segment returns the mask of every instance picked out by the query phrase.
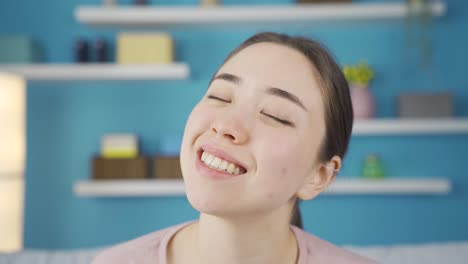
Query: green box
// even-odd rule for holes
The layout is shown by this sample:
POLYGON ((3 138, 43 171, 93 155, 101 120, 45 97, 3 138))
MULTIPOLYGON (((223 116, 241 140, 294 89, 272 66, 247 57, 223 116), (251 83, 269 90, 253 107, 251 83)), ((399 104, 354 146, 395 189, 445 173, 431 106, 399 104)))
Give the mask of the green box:
POLYGON ((0 63, 6 64, 25 63, 31 63, 39 61, 39 56, 37 47, 34 44, 31 38, 26 36, 0 36, 0 63))

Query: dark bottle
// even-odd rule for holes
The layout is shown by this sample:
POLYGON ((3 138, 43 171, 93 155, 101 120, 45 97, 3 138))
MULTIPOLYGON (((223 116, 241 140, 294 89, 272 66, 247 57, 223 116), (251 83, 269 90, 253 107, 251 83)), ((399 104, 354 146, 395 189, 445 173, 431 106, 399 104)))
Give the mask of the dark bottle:
POLYGON ((108 60, 108 45, 105 39, 101 38, 97 40, 95 44, 96 60, 98 62, 107 62, 108 60))
POLYGON ((147 0, 134 0, 134 5, 147 5, 147 0))
POLYGON ((79 38, 75 43, 75 51, 74 49, 75 56, 75 62, 81 63, 88 62, 89 60, 89 55, 88 57, 89 49, 88 44, 86 40, 83 38, 79 38))

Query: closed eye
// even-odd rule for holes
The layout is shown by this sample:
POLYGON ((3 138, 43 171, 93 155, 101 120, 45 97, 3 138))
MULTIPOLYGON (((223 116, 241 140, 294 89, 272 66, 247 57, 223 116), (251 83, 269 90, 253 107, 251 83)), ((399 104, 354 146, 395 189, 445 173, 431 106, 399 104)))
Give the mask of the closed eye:
POLYGON ((264 115, 268 117, 281 124, 293 127, 295 127, 293 123, 287 120, 281 119, 277 117, 264 112, 260 112, 264 115))
POLYGON ((223 99, 222 98, 211 95, 208 95, 207 98, 210 99, 221 101, 227 103, 231 103, 231 101, 223 99))

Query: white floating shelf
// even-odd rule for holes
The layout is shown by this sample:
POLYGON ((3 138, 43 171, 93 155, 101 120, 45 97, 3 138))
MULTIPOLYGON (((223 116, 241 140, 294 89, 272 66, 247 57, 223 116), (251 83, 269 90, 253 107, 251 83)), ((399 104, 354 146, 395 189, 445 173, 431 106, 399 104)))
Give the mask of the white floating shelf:
POLYGON ((106 63, 104 64, 13 64, 9 65, 5 64, 0 64, 0 72, 5 72, 19 75, 28 80, 35 81, 59 81, 102 80, 164 80, 187 79, 190 74, 189 66, 183 63, 165 64, 129 65, 122 65, 106 63))
MULTIPOLYGON (((230 23, 297 22, 315 21, 346 20, 398 19, 406 17, 410 11, 406 3, 362 3, 340 4, 315 4, 281 5, 256 5, 234 6, 202 7, 198 6, 172 7, 164 6, 154 7, 107 7, 103 6, 99 7, 86 6, 78 7, 75 11, 75 17, 80 22, 94 25, 107 26, 156 26, 179 25, 208 24, 230 23)), ((443 16, 446 12, 446 5, 442 2, 433 2, 430 7, 433 16, 443 16)))
POLYGON ((403 118, 401 119, 385 119, 355 120, 352 134, 357 136, 372 135, 382 135, 405 134, 468 134, 468 119, 456 118, 423 119, 409 119, 403 118))
POLYGON ((159 196, 178 196, 185 195, 185 188, 182 180, 102 180, 96 181, 80 181, 74 185, 74 191, 76 195, 81 196, 117 197, 120 196, 124 197, 159 196))
POLYGON ((451 192, 451 184, 448 179, 440 178, 387 178, 385 179, 378 179, 374 180, 370 179, 338 179, 323 193, 329 195, 335 194, 338 195, 407 195, 445 195, 451 192))
MULTIPOLYGON (((391 179, 374 180, 358 179, 337 179, 328 190, 323 193, 326 195, 423 195, 441 195, 448 194, 451 190, 451 184, 449 180, 441 178, 395 178, 391 179)), ((157 196, 185 196, 184 184, 182 180, 102 180, 100 181, 81 181, 75 184, 74 191, 77 196, 88 197, 134 197, 157 196)))

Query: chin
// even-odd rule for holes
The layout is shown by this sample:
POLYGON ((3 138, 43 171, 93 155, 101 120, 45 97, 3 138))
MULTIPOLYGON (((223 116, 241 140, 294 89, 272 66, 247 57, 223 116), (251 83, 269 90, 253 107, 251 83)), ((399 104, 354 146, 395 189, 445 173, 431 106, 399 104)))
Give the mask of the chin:
POLYGON ((229 209, 227 208, 227 204, 222 200, 218 199, 214 199, 212 195, 207 194, 207 192, 201 190, 197 191, 191 190, 193 191, 187 191, 187 197, 192 207, 199 212, 205 214, 213 215, 217 216, 221 216, 225 215, 229 213, 229 209))
POLYGON ((221 217, 232 215, 242 214, 241 202, 238 193, 230 192, 225 189, 217 185, 213 185, 200 179, 196 179, 197 175, 191 175, 195 178, 186 179, 186 195, 189 202, 194 209, 201 213, 221 217))

